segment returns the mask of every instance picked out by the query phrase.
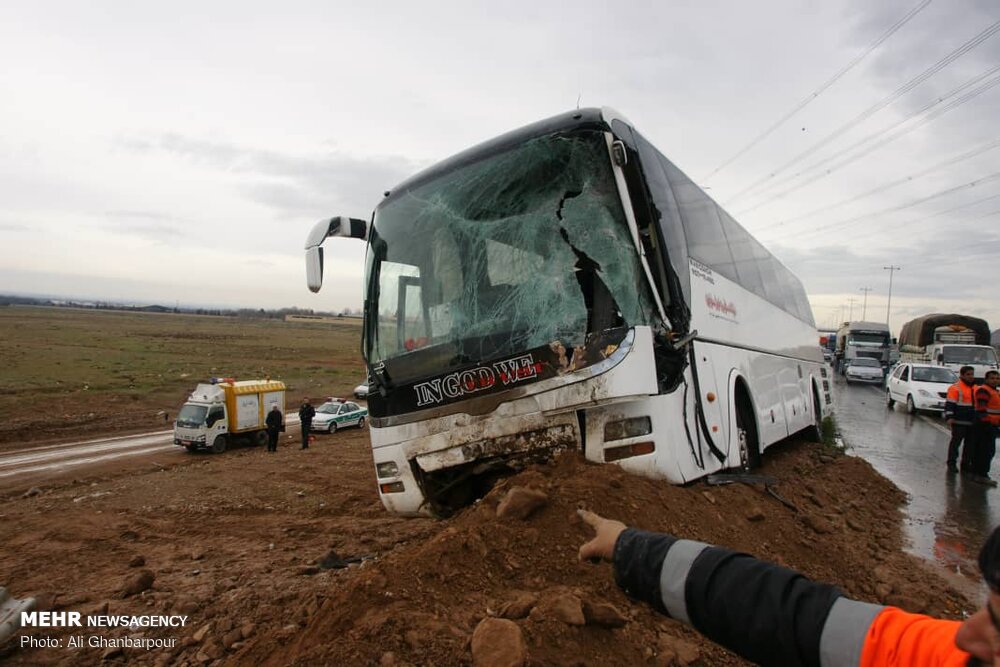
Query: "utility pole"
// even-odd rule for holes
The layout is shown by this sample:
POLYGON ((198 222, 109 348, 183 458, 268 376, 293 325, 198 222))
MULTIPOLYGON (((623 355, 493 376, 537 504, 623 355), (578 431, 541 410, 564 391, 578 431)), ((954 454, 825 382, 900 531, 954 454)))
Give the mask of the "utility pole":
POLYGON ((853 321, 853 308, 856 301, 855 297, 848 298, 849 308, 849 316, 848 321, 853 321))
POLYGON ((887 326, 889 326, 891 307, 892 284, 894 271, 901 270, 902 267, 890 265, 882 267, 884 270, 888 270, 890 273, 888 294, 886 322, 887 326))
POLYGON ((858 289, 864 293, 863 312, 862 317, 862 321, 866 321, 866 315, 867 299, 868 293, 873 289, 870 287, 862 287, 858 289))

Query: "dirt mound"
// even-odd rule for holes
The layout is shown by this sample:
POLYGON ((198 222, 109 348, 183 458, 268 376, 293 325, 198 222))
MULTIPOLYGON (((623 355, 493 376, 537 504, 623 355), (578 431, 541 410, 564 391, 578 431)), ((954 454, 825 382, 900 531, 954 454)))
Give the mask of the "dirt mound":
POLYGON ((536 467, 499 484, 485 499, 458 516, 442 523, 433 537, 356 568, 343 585, 319 593, 326 599, 305 615, 303 629, 292 626, 270 635, 260 635, 231 657, 238 662, 276 664, 472 664, 473 633, 484 619, 502 616, 516 624, 486 628, 475 641, 488 644, 493 630, 499 638, 521 630, 530 664, 635 664, 656 659, 657 664, 746 664, 685 627, 627 599, 614 585, 610 566, 577 562, 577 549, 589 534, 574 512, 583 506, 632 525, 732 547, 800 570, 813 577, 838 583, 850 596, 945 616, 957 616, 968 601, 927 571, 920 560, 901 553, 900 508, 905 496, 861 459, 832 454, 816 445, 794 444, 769 456, 763 473, 778 477, 780 499, 765 493, 762 487, 739 484, 682 488, 633 476, 618 467, 591 465, 575 454, 562 455, 553 465, 536 467), (545 493, 543 505, 523 519, 510 514, 498 519, 497 506, 517 487, 545 493))

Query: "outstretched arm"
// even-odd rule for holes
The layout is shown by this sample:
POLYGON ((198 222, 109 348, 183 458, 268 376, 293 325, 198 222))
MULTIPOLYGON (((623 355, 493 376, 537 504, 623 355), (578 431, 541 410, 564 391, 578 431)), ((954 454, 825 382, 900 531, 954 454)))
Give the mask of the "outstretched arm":
POLYGON ((730 550, 667 535, 631 529, 620 523, 580 509, 580 517, 597 532, 595 538, 580 547, 580 558, 600 558, 613 561, 616 581, 629 596, 646 602, 662 613, 690 625, 715 642, 756 663, 764 665, 800 665, 819 666, 859 664, 869 626, 884 607, 847 599, 833 586, 813 582, 797 572, 730 550))

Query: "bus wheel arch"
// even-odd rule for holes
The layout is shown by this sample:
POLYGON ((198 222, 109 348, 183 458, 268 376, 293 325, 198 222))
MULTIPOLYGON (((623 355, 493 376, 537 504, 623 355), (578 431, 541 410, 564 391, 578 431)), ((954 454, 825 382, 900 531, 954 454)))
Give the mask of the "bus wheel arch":
POLYGON ((735 426, 735 433, 740 456, 740 466, 746 470, 761 466, 761 456, 759 432, 756 417, 756 413, 750 392, 743 378, 736 377, 733 388, 733 407, 735 426))

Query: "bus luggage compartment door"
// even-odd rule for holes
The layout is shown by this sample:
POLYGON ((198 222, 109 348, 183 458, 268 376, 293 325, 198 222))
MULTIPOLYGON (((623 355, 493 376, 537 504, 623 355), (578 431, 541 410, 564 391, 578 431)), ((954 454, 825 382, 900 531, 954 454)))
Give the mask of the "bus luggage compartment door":
POLYGON ((698 455, 716 459, 722 466, 727 463, 738 464, 729 461, 729 430, 723 406, 728 404, 729 400, 727 387, 721 392, 717 385, 715 368, 710 355, 705 353, 704 349, 693 351, 694 361, 692 371, 695 391, 694 410, 687 417, 692 438, 696 444, 700 441, 703 445, 698 455), (710 439, 717 452, 721 453, 724 461, 718 461, 719 455, 712 452, 706 438, 710 439), (701 415, 697 414, 700 406, 701 415), (696 429, 700 436, 696 435, 696 429))

